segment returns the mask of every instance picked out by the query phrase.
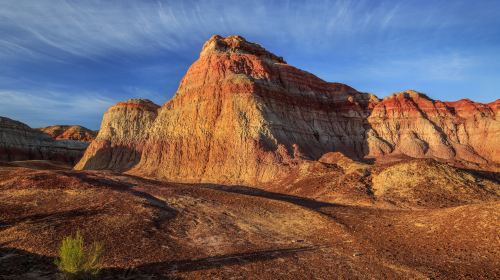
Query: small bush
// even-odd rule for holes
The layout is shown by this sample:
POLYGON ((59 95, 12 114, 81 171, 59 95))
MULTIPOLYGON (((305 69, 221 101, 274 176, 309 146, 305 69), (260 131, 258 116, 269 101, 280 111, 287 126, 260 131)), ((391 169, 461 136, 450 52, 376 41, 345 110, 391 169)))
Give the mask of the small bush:
POLYGON ((87 250, 84 246, 84 241, 83 237, 79 231, 77 231, 74 237, 70 236, 65 237, 62 242, 59 251, 59 257, 55 262, 59 270, 62 272, 65 279, 73 280, 88 279, 92 279, 98 274, 102 267, 102 256, 103 250, 101 244, 94 242, 87 250))

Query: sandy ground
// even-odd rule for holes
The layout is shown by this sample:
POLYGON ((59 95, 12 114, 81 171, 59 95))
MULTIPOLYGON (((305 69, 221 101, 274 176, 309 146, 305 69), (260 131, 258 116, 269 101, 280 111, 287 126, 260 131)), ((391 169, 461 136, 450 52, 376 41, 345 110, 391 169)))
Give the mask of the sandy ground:
POLYGON ((382 206, 376 203, 357 203, 342 204, 243 186, 227 186, 208 184, 183 184, 162 182, 108 172, 87 171, 80 172, 50 167, 50 164, 4 164, 0 166, 0 279, 56 279, 57 273, 53 261, 62 238, 80 229, 88 242, 99 241, 105 245, 105 268, 100 275, 100 279, 500 279, 500 200, 489 197, 484 202, 464 203, 449 207, 431 207, 414 209, 382 206))

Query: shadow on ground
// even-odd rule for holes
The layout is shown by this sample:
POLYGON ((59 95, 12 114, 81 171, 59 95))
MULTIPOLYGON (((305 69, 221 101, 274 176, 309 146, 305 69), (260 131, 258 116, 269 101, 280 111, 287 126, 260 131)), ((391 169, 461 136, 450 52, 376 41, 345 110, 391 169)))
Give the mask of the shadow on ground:
MULTIPOLYGON (((319 248, 315 246, 307 246, 309 247, 288 248, 238 253, 213 256, 197 259, 161 262, 142 265, 138 267, 125 269, 121 268, 106 268, 102 270, 97 279, 149 279, 152 277, 158 277, 161 279, 183 279, 172 275, 172 273, 179 272, 186 272, 216 268, 262 261, 291 256, 302 252, 313 251, 319 248)), ((58 279, 58 271, 53 263, 55 258, 36 254, 14 248, 2 247, 6 244, 0 244, 0 279, 58 279)))

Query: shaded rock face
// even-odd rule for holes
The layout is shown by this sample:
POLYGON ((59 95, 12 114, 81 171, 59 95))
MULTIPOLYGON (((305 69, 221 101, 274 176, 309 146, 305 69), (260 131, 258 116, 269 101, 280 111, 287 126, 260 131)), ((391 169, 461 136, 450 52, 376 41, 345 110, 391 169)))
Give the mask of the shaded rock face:
POLYGON ((104 117, 101 130, 77 168, 127 170, 133 174, 178 181, 261 184, 284 177, 302 160, 317 160, 327 152, 340 152, 353 159, 399 154, 415 157, 434 157, 446 159, 459 159, 480 163, 499 162, 498 151, 492 144, 498 137, 497 106, 464 101, 449 103, 434 101, 416 92, 409 91, 381 100, 373 95, 359 92, 344 84, 326 82, 311 74, 289 65, 281 58, 239 36, 213 36, 204 45, 199 58, 189 69, 181 81, 174 98, 158 109, 150 103, 146 109, 138 105, 131 109, 121 103, 110 108, 104 117), (479 138, 487 136, 490 146, 478 142, 479 138))
POLYGON ((25 124, 5 117, 0 117, 0 160, 5 161, 32 160, 50 160, 66 162, 70 164, 74 164, 80 159, 89 143, 70 140, 55 140, 45 133, 31 128, 25 124))
POLYGON ((72 140, 79 141, 90 142, 95 139, 97 133, 96 132, 81 126, 77 125, 55 125, 42 128, 37 129, 50 135, 53 139, 60 140, 72 140))
POLYGON ((124 102, 121 102, 111 107, 105 112, 98 135, 91 143, 82 159, 75 167, 77 169, 108 169, 116 171, 125 171, 137 164, 141 157, 142 149, 147 138, 149 129, 156 117, 159 106, 148 100, 142 99, 131 99, 124 102))

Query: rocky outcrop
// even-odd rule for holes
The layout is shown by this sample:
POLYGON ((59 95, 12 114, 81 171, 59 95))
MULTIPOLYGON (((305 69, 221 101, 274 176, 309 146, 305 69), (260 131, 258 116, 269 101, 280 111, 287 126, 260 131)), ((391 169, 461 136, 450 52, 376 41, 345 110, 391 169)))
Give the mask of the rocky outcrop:
POLYGON ((500 138, 500 123, 497 117, 499 110, 498 106, 500 100, 489 104, 476 103, 469 100, 462 100, 455 102, 444 102, 432 100, 424 94, 410 90, 392 95, 375 104, 371 113, 367 120, 369 125, 367 132, 368 156, 375 157, 390 154, 401 154, 416 158, 430 157, 448 160, 459 160, 481 164, 500 163, 500 150, 497 145, 500 138))
POLYGON ((295 162, 305 158, 316 159, 328 151, 343 151, 352 156, 362 156, 363 144, 363 122, 366 117, 370 96, 358 92, 347 85, 325 82, 313 75, 289 65, 281 58, 268 52, 259 45, 247 42, 242 37, 232 36, 225 38, 215 36, 205 43, 199 58, 188 70, 172 100, 163 105, 151 127, 140 162, 130 171, 135 174, 174 180, 237 183, 268 182, 287 173, 289 169, 295 162))
POLYGON ((25 124, 5 117, 0 117, 0 160, 5 161, 32 160, 38 159, 60 161, 72 164, 76 163, 80 159, 88 144, 84 142, 68 140, 55 140, 45 133, 31 128, 25 124))
POLYGON ((55 125, 42 128, 37 129, 50 135, 53 139, 60 140, 72 140, 79 141, 90 142, 95 139, 97 133, 96 132, 81 126, 77 125, 55 125))
POLYGON ((407 161, 403 161, 377 168, 371 172, 371 189, 375 198, 380 201, 385 201, 395 205, 415 207, 447 207, 473 203, 479 203, 485 201, 497 201, 500 197, 500 185, 493 180, 470 171, 462 170, 440 162, 430 159, 415 159, 407 161))
POLYGON ((175 96, 161 107, 127 102, 115 105, 106 112, 99 135, 78 165, 77 169, 101 169, 126 170, 133 174, 178 181, 196 181, 226 183, 264 184, 284 177, 303 160, 319 160, 323 154, 340 151, 349 158, 361 160, 365 158, 399 154, 414 157, 432 157, 452 160, 456 159, 483 164, 499 162, 498 151, 494 144, 498 138, 497 103, 483 105, 465 101, 454 103, 439 102, 413 91, 402 92, 381 101, 373 95, 359 92, 344 84, 326 82, 311 74, 289 65, 281 58, 239 36, 214 36, 204 44, 199 58, 189 69, 181 81, 175 96), (490 143, 480 143, 481 137, 490 143))
POLYGON ((142 99, 131 99, 124 102, 121 102, 111 107, 105 112, 98 135, 95 140, 91 143, 82 159, 75 167, 77 169, 108 169, 118 171, 125 171, 137 164, 141 157, 142 149, 147 138, 149 129, 156 117, 159 106, 148 100, 142 99))

